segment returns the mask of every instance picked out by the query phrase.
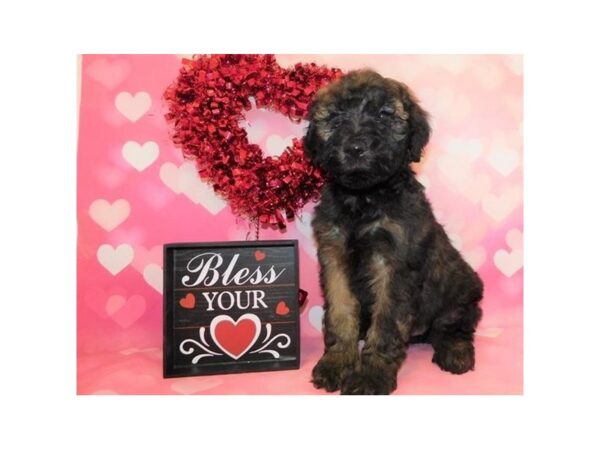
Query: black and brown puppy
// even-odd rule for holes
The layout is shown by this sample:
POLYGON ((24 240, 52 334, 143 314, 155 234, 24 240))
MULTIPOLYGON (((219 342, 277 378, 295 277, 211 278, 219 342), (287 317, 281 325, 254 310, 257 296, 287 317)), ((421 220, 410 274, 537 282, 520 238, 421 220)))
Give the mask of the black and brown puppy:
POLYGON ((323 321, 325 352, 312 373, 314 386, 330 391, 341 390, 342 394, 388 394, 395 390, 398 370, 405 357, 409 342, 430 342, 434 349, 433 361, 443 370, 458 374, 474 369, 473 334, 482 313, 478 305, 484 288, 480 279, 451 244, 442 226, 436 220, 422 187, 409 165, 419 160, 430 133, 427 115, 405 85, 369 70, 350 73, 321 90, 316 96, 309 112, 310 124, 304 142, 307 155, 330 176, 312 224, 318 247, 321 285, 325 296, 325 311, 323 321), (366 344, 359 354, 358 343, 363 338, 366 344))

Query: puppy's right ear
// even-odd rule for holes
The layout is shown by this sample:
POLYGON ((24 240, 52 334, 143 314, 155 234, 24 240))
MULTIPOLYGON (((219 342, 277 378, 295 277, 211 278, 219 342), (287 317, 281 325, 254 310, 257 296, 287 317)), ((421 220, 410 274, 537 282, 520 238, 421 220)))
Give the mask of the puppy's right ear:
MULTIPOLYGON (((308 130, 303 138, 303 143, 304 151, 306 155, 311 161, 316 162, 318 152, 321 144, 320 139, 316 130, 316 126, 312 120, 309 124, 308 130)), ((310 121, 310 115, 309 118, 310 121)))

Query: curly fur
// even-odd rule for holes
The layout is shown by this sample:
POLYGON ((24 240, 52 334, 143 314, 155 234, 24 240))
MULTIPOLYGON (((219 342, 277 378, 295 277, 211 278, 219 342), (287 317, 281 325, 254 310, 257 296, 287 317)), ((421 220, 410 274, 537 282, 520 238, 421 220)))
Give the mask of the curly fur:
POLYGON ((310 108, 308 130, 303 142, 308 155, 329 177, 312 223, 320 265, 320 280, 325 299, 323 326, 325 345, 325 353, 313 370, 312 381, 316 387, 345 394, 388 394, 396 389, 397 372, 405 357, 409 342, 430 342, 434 349, 433 361, 443 370, 458 374, 474 369, 473 335, 481 314, 479 303, 483 293, 482 281, 451 244, 442 226, 436 220, 422 187, 409 165, 419 160, 430 135, 428 117, 406 85, 368 70, 353 71, 320 91, 310 108), (362 338, 365 342, 361 353, 358 349, 358 342, 362 338))

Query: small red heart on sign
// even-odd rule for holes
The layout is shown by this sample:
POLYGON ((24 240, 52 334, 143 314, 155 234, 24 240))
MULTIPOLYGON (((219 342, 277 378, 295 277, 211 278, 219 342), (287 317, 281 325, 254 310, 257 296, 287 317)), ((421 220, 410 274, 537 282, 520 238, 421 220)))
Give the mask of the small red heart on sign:
POLYGON ((284 301, 280 301, 277 305, 276 310, 276 314, 283 316, 288 314, 290 312, 289 308, 285 302, 284 301))
POLYGON ((260 250, 256 250, 254 254, 256 261, 261 261, 265 259, 266 257, 266 253, 260 250))
POLYGON ((196 299, 193 293, 188 293, 185 297, 179 300, 180 306, 187 309, 192 309, 195 307, 196 299))

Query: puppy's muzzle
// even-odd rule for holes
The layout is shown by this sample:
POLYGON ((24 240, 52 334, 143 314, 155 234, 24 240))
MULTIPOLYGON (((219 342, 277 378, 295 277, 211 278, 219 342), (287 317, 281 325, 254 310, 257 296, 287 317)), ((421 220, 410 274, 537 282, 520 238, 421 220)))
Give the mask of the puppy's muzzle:
POLYGON ((344 145, 343 150, 346 156, 355 158, 363 156, 370 150, 376 149, 379 144, 379 140, 377 138, 366 136, 361 137, 348 140, 344 145))

